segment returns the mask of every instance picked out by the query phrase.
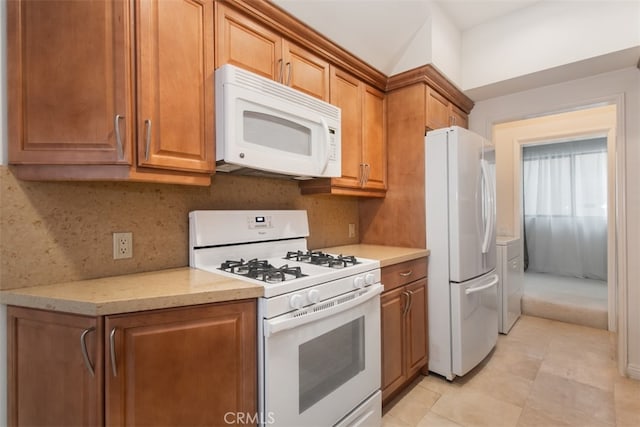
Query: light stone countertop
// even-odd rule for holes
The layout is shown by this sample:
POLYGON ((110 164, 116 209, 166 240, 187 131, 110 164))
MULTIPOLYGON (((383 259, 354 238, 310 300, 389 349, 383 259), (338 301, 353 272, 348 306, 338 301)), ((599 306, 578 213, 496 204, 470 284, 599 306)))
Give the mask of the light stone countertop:
POLYGON ((227 301, 261 297, 264 292, 262 285, 250 283, 220 275, 187 267, 171 269, 48 285, 0 291, 0 303, 25 307, 94 316, 114 314, 227 301))
POLYGON ((362 244, 339 246, 319 249, 325 252, 335 254, 352 255, 358 257, 380 260, 380 266, 384 267, 427 256, 431 253, 428 249, 410 248, 389 246, 362 244))

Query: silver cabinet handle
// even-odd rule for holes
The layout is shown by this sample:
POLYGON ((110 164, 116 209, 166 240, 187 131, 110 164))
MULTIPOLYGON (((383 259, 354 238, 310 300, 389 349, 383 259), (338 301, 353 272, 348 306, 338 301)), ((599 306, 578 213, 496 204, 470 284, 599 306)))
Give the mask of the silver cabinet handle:
POLYGON ((284 74, 283 76, 284 70, 283 63, 283 59, 279 59, 278 62, 279 74, 278 79, 277 81, 281 83, 283 82, 283 80, 284 74))
POLYGON ((366 168, 366 175, 365 186, 368 183, 370 175, 370 168, 371 170, 370 164, 365 164, 366 168))
POLYGON ((285 66, 286 68, 287 80, 286 85, 289 86, 290 86, 292 74, 292 67, 290 62, 287 62, 285 66))
POLYGON ((411 310, 412 306, 412 301, 413 291, 407 291, 407 292, 409 296, 409 300, 408 304, 407 313, 411 310))
POLYGON ((80 337, 80 344, 83 358, 85 365, 90 373, 92 377, 95 377, 95 373, 93 365, 90 360, 86 344, 86 335, 91 332, 95 331, 95 327, 86 328, 82 333, 80 337))
POLYGON ((149 156, 151 137, 151 120, 149 119, 144 120, 145 126, 146 139, 145 146, 145 160, 149 161, 149 156))
POLYGON ((406 315, 409 309, 409 305, 410 297, 409 293, 407 291, 403 291, 402 294, 403 295, 406 297, 406 300, 402 314, 403 318, 406 315))
POLYGON ((125 117, 121 115, 117 114, 115 117, 114 122, 114 126, 116 138, 117 148, 117 152, 118 160, 122 160, 124 157, 124 152, 123 145, 120 132, 120 128, 119 123, 120 119, 124 119, 125 117))
POLYGON ((364 186, 364 164, 362 163, 358 166, 360 167, 359 178, 359 186, 362 187, 364 186))
POLYGON ((403 277, 408 277, 412 275, 414 271, 410 270, 406 272, 402 272, 398 274, 403 277))
POLYGON ((115 327, 111 330, 109 338, 110 344, 110 359, 112 371, 114 377, 117 376, 117 366, 115 344, 115 336, 117 327, 116 329, 115 327))

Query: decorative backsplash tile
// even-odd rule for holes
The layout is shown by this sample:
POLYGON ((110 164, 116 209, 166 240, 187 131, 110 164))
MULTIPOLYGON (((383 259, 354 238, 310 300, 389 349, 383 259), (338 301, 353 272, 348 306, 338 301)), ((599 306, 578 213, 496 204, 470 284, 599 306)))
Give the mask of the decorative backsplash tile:
POLYGON ((17 180, 7 166, 0 166, 0 289, 8 289, 177 267, 188 265, 188 211, 199 209, 307 209, 310 225, 309 248, 315 248, 358 243, 358 236, 348 239, 348 223, 358 223, 358 202, 355 198, 323 196, 301 196, 296 181, 215 174, 211 187, 198 187, 158 184, 115 182, 30 182, 17 180), (133 259, 112 260, 112 232, 133 232, 133 259))

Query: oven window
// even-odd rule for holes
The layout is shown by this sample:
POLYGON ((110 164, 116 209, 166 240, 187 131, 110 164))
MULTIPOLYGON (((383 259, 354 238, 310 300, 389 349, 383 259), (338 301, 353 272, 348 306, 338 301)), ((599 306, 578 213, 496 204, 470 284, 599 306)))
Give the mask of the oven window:
POLYGON ((308 156, 311 156, 311 129, 291 121, 271 115, 258 112, 244 110, 243 115, 243 123, 244 141, 261 146, 282 151, 287 153, 291 153, 308 156))
POLYGON ((299 346, 299 413, 303 412, 365 369, 364 322, 363 316, 313 339, 299 346))

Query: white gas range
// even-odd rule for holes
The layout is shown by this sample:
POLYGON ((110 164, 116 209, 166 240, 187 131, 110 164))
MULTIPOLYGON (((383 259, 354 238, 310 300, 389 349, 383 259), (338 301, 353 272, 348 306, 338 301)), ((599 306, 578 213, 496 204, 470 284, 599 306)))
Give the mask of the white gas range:
POLYGON ((196 268, 264 285, 264 297, 258 300, 258 325, 259 419, 261 425, 292 426, 377 426, 381 425, 380 362, 380 309, 379 296, 382 290, 379 261, 358 258, 345 254, 327 254, 307 249, 309 231, 306 210, 279 211, 266 210, 262 211, 194 211, 189 214, 190 238, 190 266, 196 268))

